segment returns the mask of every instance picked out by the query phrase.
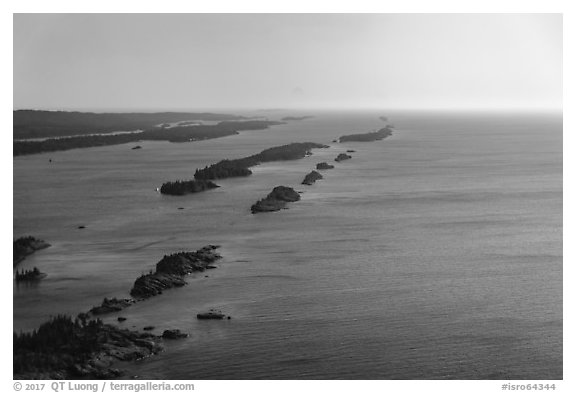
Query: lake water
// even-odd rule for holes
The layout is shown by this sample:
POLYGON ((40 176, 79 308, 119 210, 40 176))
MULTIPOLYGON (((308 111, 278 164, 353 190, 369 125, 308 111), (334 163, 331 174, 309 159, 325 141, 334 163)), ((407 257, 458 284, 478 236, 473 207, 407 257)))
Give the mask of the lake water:
POLYGON ((105 296, 126 297, 136 277, 152 268, 164 255, 181 250, 194 250, 206 244, 222 244, 219 268, 189 277, 189 284, 104 318, 115 325, 118 315, 129 318, 122 325, 136 329, 153 324, 158 335, 166 328, 178 328, 190 334, 190 338, 166 343, 166 350, 153 358, 121 366, 129 371, 126 377, 185 379, 562 379, 562 115, 513 114, 318 112, 316 118, 223 138, 191 143, 143 142, 141 150, 131 150, 132 144, 14 157, 14 236, 33 235, 53 245, 26 259, 19 267, 37 267, 49 276, 35 286, 14 285, 14 331, 34 329, 51 315, 87 311, 105 296), (163 196, 154 190, 167 180, 192 179, 194 170, 222 159, 248 156, 271 146, 307 140, 331 145, 302 160, 261 164, 249 178, 219 180, 219 189, 182 197, 163 196), (281 212, 252 215, 249 207, 278 184, 304 191, 300 200, 281 212), (338 136, 378 129, 385 124, 377 118, 385 113, 397 129, 392 137, 374 143, 331 143, 338 136), (356 150, 351 160, 339 163, 312 187, 298 184, 319 161, 328 161, 348 149, 356 150), (198 321, 195 314, 215 306, 233 317, 229 321, 198 321))

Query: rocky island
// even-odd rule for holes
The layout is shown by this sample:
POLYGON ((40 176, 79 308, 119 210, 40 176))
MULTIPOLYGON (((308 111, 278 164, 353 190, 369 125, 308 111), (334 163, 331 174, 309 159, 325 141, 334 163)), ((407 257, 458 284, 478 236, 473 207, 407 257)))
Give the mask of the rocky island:
POLYGON ((45 248, 50 247, 50 244, 42 240, 29 236, 19 238, 13 242, 13 266, 15 266, 20 262, 26 258, 26 256, 30 255, 37 251, 45 248))
POLYGON ((318 180, 323 179, 323 177, 319 172, 315 171, 311 171, 311 172, 307 174, 302 182, 302 184, 307 185, 312 185, 318 180))
POLYGON ((393 130, 391 126, 387 126, 377 131, 367 133, 346 135, 340 137, 338 142, 369 142, 374 141, 381 140, 392 135, 393 130))
POLYGON ((321 162, 316 165, 316 169, 319 170, 324 170, 333 169, 334 167, 334 165, 331 165, 325 162, 321 162))
POLYGON ((167 182, 163 184, 160 188, 160 193, 170 195, 177 195, 179 196, 191 193, 195 193, 220 187, 214 183, 210 181, 204 180, 190 180, 188 181, 183 181, 167 182))
POLYGON ((342 161, 347 160, 352 158, 353 157, 349 155, 344 153, 340 153, 335 159, 335 161, 339 162, 342 161))
POLYGON ((157 263, 155 272, 141 275, 135 282, 130 294, 137 299, 144 299, 161 294, 163 290, 186 285, 184 276, 191 273, 203 271, 221 257, 215 250, 219 247, 218 246, 208 245, 194 252, 181 252, 165 256, 157 263))
POLYGON ((105 297, 101 305, 100 306, 96 306, 91 309, 88 314, 93 315, 99 315, 113 312, 117 312, 122 310, 130 306, 135 303, 135 299, 121 299, 113 298, 109 299, 105 297))
POLYGON ((142 333, 118 328, 111 325, 103 324, 102 320, 90 320, 82 314, 74 319, 68 316, 60 315, 43 324, 36 330, 25 333, 13 334, 13 378, 21 380, 38 379, 111 379, 121 375, 121 371, 111 366, 118 361, 130 361, 144 358, 159 352, 162 348, 159 337, 146 333, 142 333))
POLYGON ((294 202, 300 200, 300 195, 293 189, 289 187, 283 186, 277 186, 265 198, 260 200, 250 207, 253 214, 265 212, 269 212, 278 211, 285 208, 288 202, 294 202))

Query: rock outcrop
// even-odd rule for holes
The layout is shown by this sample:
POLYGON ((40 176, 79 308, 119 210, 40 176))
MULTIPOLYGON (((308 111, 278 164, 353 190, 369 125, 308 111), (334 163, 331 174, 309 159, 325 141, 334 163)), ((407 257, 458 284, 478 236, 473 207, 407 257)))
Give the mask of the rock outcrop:
POLYGON ((293 189, 289 187, 283 186, 277 186, 265 198, 260 200, 253 205, 252 204, 251 211, 252 213, 271 212, 280 210, 286 207, 287 202, 294 202, 300 200, 300 195, 293 189))
POLYGON ((335 159, 335 161, 339 162, 342 161, 347 160, 352 158, 353 157, 349 155, 344 153, 340 153, 335 159))
POLYGON ((135 299, 123 298, 125 299, 111 298, 109 299, 105 297, 103 300, 101 305, 93 307, 88 313, 94 315, 99 315, 114 312, 120 311, 130 306, 135 303, 135 299))
POLYGON ((321 162, 316 165, 316 169, 319 170, 324 170, 333 169, 334 167, 334 165, 331 165, 325 162, 321 162))
POLYGON ((323 177, 319 172, 315 171, 311 171, 311 172, 307 174, 302 182, 302 184, 307 185, 312 185, 318 180, 323 179, 323 177))

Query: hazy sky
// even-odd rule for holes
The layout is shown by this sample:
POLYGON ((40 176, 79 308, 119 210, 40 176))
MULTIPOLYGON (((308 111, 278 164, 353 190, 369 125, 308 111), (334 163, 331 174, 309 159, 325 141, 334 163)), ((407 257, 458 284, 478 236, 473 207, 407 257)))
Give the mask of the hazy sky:
POLYGON ((560 108, 562 100, 562 18, 559 14, 175 14, 16 14, 14 18, 14 108, 108 110, 135 110, 241 108, 468 108, 529 107, 560 108))

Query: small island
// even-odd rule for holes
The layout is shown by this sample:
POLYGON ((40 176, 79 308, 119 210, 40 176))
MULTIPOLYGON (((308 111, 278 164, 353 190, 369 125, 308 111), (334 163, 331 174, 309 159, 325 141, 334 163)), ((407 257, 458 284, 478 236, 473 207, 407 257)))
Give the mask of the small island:
POLYGON ((349 155, 344 153, 340 153, 335 159, 335 161, 339 162, 342 161, 347 160, 352 158, 353 157, 349 155))
POLYGON ((316 169, 319 170, 323 170, 334 169, 334 165, 331 165, 326 162, 321 162, 316 165, 316 169))
POLYGON ((188 181, 183 181, 167 182, 163 184, 160 188, 160 193, 168 195, 175 195, 179 196, 191 193, 195 193, 220 187, 214 183, 210 181, 202 180, 190 180, 188 181))
POLYGON ((48 274, 40 272, 38 268, 34 267, 33 269, 29 270, 16 271, 15 279, 17 282, 26 281, 38 281, 48 276, 46 275, 48 274))
POLYGON ((311 172, 307 174, 302 182, 302 184, 307 185, 312 185, 318 180, 323 179, 323 177, 319 172, 315 171, 311 171, 311 172))
POLYGON ((13 242, 13 266, 15 266, 26 258, 26 256, 30 255, 37 251, 45 248, 50 247, 50 244, 42 240, 30 236, 19 238, 13 242))
POLYGON ((374 141, 381 140, 392 135, 393 130, 391 126, 387 126, 377 131, 366 133, 346 135, 340 137, 338 142, 369 142, 374 141))
POLYGON ((283 186, 277 186, 265 198, 260 200, 251 206, 251 210, 252 214, 277 211, 286 208, 286 204, 289 202, 295 202, 301 199, 299 194, 293 189, 289 187, 283 186))

